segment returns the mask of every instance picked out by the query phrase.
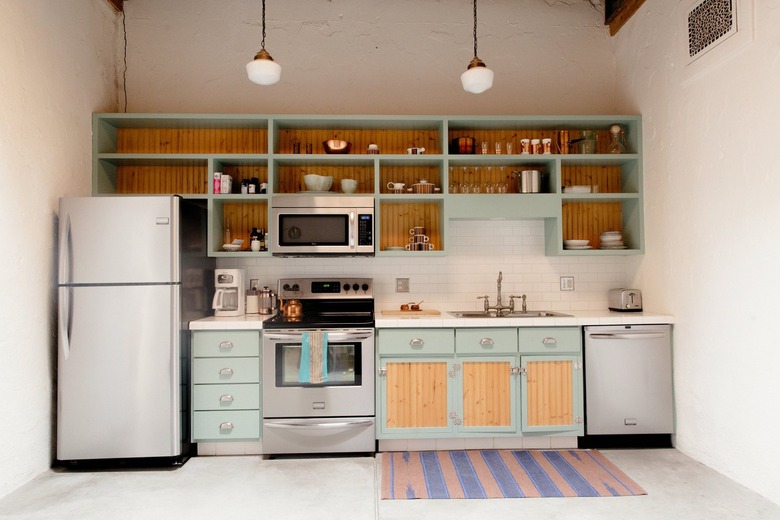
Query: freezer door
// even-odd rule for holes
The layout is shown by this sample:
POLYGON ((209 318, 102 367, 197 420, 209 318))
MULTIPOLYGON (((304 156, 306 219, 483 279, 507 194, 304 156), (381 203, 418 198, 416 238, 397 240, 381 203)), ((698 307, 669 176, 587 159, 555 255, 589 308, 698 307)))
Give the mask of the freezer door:
POLYGON ((178 197, 150 196, 146 197, 88 197, 64 198, 60 200, 59 225, 59 284, 164 283, 180 281, 179 260, 178 197))
POLYGON ((58 358, 57 459, 64 460, 177 456, 181 454, 180 343, 178 309, 179 288, 176 284, 148 286, 59 287, 60 323, 58 358))

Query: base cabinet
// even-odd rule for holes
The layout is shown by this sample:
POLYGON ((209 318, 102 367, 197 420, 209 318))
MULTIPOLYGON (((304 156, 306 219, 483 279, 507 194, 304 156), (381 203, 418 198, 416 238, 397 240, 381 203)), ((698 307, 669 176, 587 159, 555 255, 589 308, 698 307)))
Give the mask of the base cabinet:
POLYGON ((192 333, 192 442, 249 441, 258 441, 261 436, 261 382, 260 331, 197 331, 192 333))
POLYGON ((578 327, 557 328, 381 329, 377 331, 377 434, 380 439, 404 438, 471 437, 553 434, 583 435, 581 342, 578 327))

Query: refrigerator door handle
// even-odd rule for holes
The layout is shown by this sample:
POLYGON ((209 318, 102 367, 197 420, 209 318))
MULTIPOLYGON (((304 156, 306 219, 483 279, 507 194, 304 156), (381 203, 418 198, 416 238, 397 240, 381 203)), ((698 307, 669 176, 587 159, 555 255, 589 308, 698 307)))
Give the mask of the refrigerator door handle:
POLYGON ((59 341, 63 351, 63 359, 67 360, 70 353, 70 310, 71 288, 67 287, 59 287, 59 294, 58 317, 58 327, 59 341))
POLYGON ((61 233, 59 237, 59 246, 58 251, 59 255, 58 262, 58 268, 59 284, 65 284, 70 282, 70 259, 72 255, 70 250, 71 238, 71 222, 69 213, 66 213, 60 217, 65 220, 61 228, 61 233))

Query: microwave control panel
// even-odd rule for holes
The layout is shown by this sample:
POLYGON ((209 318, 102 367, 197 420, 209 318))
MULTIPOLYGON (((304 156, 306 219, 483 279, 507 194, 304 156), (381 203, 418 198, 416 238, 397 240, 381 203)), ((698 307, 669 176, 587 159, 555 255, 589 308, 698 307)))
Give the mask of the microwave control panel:
POLYGON ((373 215, 369 214, 358 214, 358 246, 369 246, 373 245, 373 215))

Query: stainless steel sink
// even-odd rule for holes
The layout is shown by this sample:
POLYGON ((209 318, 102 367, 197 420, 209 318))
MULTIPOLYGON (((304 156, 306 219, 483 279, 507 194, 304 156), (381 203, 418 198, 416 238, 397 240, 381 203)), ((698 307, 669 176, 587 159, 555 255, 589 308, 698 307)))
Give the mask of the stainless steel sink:
POLYGON ((482 311, 446 311, 451 315, 457 318, 522 318, 526 317, 530 318, 549 317, 571 317, 571 315, 549 311, 527 311, 525 312, 517 311, 510 313, 498 315, 494 313, 489 313, 482 311))

